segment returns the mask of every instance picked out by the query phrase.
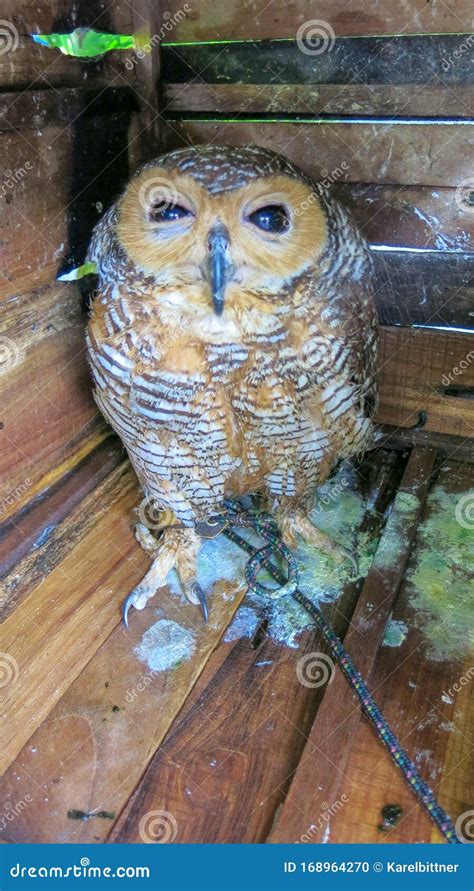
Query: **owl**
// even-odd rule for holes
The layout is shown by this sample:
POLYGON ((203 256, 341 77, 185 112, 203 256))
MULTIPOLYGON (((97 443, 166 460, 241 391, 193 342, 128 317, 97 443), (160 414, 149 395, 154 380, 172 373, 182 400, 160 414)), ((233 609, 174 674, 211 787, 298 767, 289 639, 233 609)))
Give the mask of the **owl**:
POLYGON ((202 523, 221 513, 224 498, 258 493, 276 520, 284 540, 293 547, 297 534, 321 548, 338 552, 338 545, 313 526, 309 518, 318 489, 341 459, 363 452, 371 442, 376 396, 377 321, 373 301, 370 250, 342 207, 286 158, 255 145, 241 148, 198 146, 166 153, 140 168, 94 230, 87 259, 97 264, 98 288, 88 324, 87 345, 98 406, 124 443, 148 504, 173 518, 159 538, 142 522, 137 523, 136 537, 153 558, 148 572, 126 601, 124 616, 131 605, 140 610, 163 584, 171 568, 176 568, 186 597, 207 615, 206 595, 195 578, 202 523))

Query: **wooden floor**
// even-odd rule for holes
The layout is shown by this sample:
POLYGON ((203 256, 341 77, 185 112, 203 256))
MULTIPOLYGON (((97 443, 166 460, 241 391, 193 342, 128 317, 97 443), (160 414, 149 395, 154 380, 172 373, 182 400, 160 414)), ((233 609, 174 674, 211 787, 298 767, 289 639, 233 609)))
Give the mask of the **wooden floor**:
MULTIPOLYGON (((151 839, 181 842, 437 842, 441 840, 361 715, 353 696, 304 613, 287 603, 275 606, 247 596, 242 582, 244 559, 224 537, 205 546, 200 572, 210 592, 211 611, 208 625, 184 599, 174 582, 141 612, 133 611, 128 632, 120 621, 120 604, 149 564, 132 535, 137 486, 118 441, 98 427, 95 444, 70 473, 52 482, 47 498, 32 497, 3 524, 3 624, 0 661, 4 745, 2 755, 4 813, 0 822, 0 838, 7 842, 139 842, 151 839), (381 810, 389 804, 401 809, 395 827, 383 826, 381 810), (330 681, 321 685, 317 663, 330 681)), ((379 448, 355 469, 344 468, 322 496, 315 520, 359 552, 361 577, 309 550, 300 552, 305 590, 312 591, 364 674, 394 731, 454 819, 472 807, 472 660, 469 656, 468 605, 474 566, 467 563, 472 510, 473 465, 459 460, 461 454, 418 445, 411 453, 379 448)))

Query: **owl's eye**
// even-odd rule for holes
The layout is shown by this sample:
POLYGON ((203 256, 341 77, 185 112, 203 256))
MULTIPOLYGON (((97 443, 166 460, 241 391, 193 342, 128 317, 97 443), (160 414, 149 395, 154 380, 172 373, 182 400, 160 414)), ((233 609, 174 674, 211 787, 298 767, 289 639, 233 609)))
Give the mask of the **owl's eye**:
POLYGON ((276 234, 280 234, 288 229, 290 221, 286 208, 282 205, 268 205, 258 209, 249 215, 248 220, 254 225, 263 231, 276 234))
POLYGON ((155 222, 176 222, 188 217, 192 216, 192 212, 186 207, 176 204, 170 204, 166 202, 161 202, 163 203, 155 205, 150 209, 149 216, 150 221, 155 222))

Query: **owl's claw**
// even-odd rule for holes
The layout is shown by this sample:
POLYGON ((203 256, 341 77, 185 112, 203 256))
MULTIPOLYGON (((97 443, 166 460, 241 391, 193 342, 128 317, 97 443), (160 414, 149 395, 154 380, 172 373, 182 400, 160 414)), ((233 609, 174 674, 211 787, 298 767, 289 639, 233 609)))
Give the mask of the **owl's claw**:
POLYGON ((205 622, 208 622, 208 615, 209 615, 207 602, 205 593, 197 580, 194 579, 185 586, 185 593, 188 599, 193 603, 198 603, 201 607, 205 622))
POLYGON ((133 605, 134 597, 134 592, 132 592, 126 599, 123 604, 122 611, 122 619, 124 624, 127 629, 129 628, 128 619, 129 608, 133 605))

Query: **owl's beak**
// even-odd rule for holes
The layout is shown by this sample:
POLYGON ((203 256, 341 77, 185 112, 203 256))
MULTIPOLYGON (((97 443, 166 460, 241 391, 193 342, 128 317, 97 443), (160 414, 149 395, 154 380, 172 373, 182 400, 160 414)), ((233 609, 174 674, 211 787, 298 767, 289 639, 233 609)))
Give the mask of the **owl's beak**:
POLYGON ((214 312, 219 316, 223 314, 226 287, 233 270, 233 266, 229 254, 230 236, 227 227, 222 224, 218 224, 209 231, 208 238, 208 255, 205 272, 206 278, 210 286, 214 312))

